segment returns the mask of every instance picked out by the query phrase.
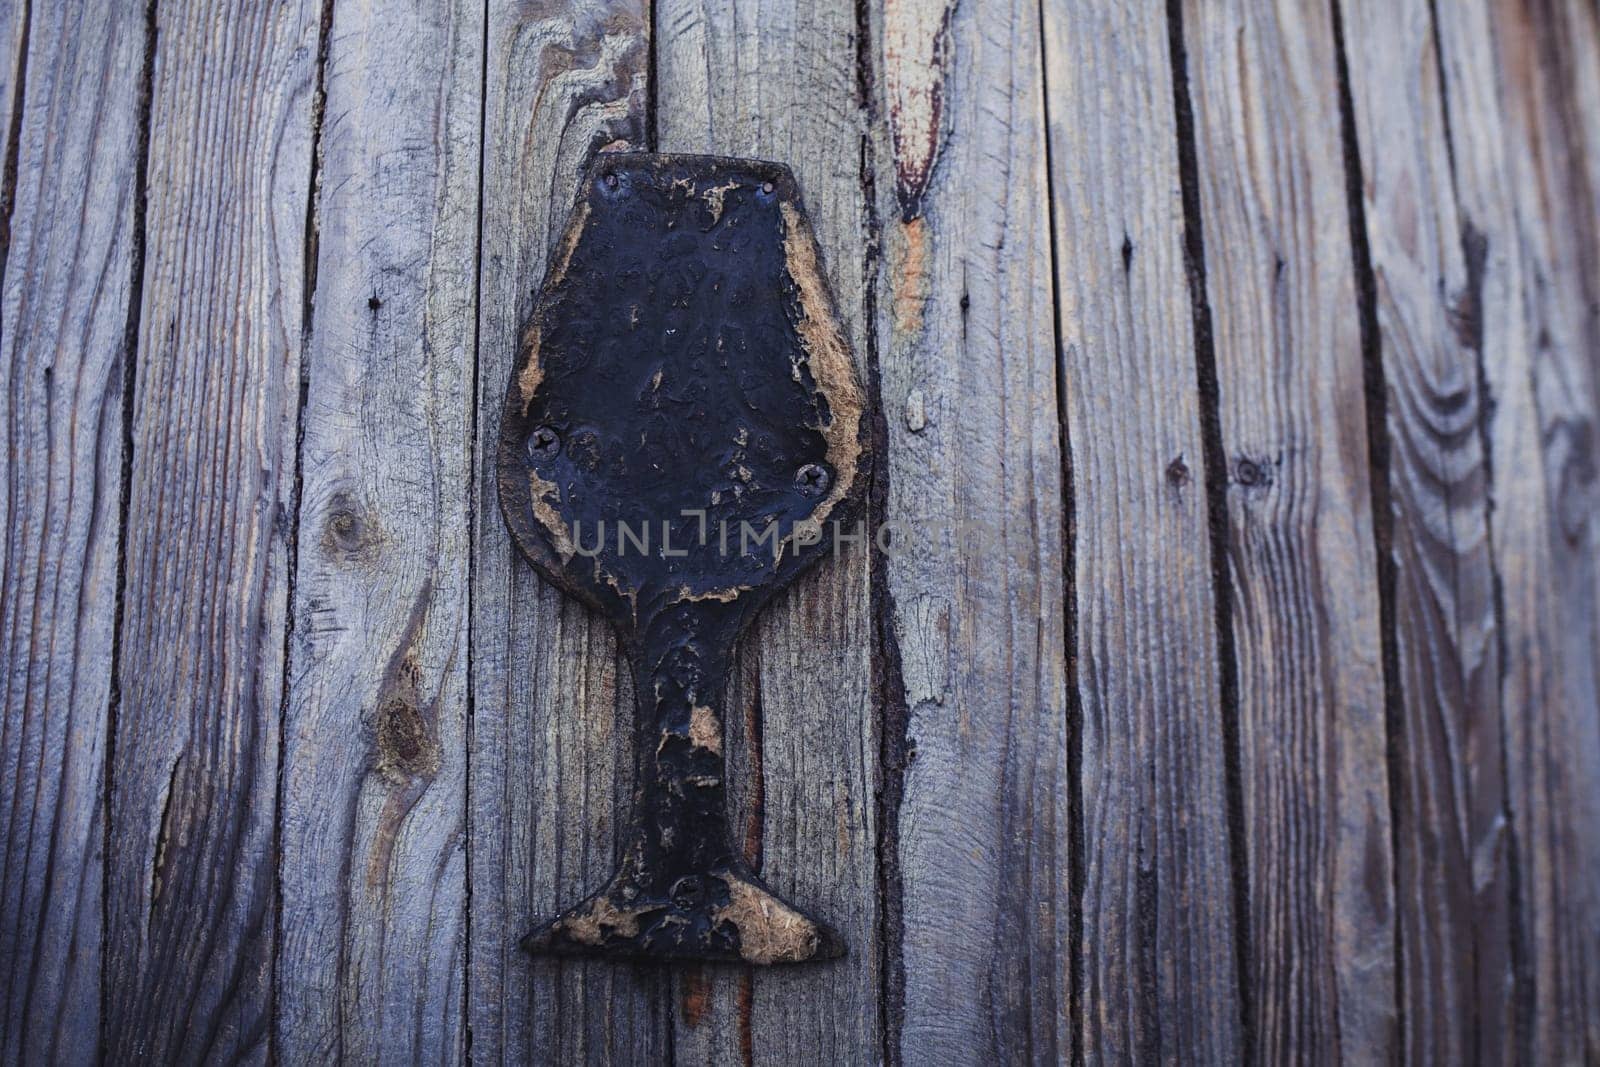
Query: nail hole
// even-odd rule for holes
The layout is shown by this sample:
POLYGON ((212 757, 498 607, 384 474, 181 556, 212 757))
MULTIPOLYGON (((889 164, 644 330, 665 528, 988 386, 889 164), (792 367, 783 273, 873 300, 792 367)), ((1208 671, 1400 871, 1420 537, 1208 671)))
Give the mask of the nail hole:
POLYGON ((1272 470, 1270 464, 1261 462, 1245 457, 1240 457, 1235 464, 1235 479, 1238 484, 1247 488, 1265 487, 1272 484, 1272 470))

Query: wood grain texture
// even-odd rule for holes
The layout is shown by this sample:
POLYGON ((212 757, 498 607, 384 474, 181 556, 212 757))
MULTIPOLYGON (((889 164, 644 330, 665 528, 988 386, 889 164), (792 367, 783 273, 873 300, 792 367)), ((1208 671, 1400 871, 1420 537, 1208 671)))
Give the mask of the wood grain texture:
POLYGON ((1396 836, 1404 1057, 1428 1061, 1512 1058, 1515 932, 1511 810, 1507 806, 1500 621, 1497 617, 1490 466, 1480 423, 1486 411, 1478 360, 1488 343, 1478 318, 1488 265, 1477 224, 1463 211, 1452 163, 1451 125, 1429 3, 1372 3, 1358 0, 1343 6, 1345 34, 1387 393, 1401 708, 1396 836))
POLYGON ((5 131, 0 146, 0 173, 6 179, 0 186, 0 259, 2 268, 6 249, 9 245, 11 220, 15 209, 14 159, 21 133, 22 84, 25 79, 30 15, 28 0, 0 0, 0 130, 5 131))
MULTIPOLYGON (((679 1063, 793 1063, 814 1057, 837 1064, 875 1062, 879 1056, 875 782, 878 740, 872 683, 867 546, 855 545, 818 566, 766 609, 742 641, 740 676, 727 728, 734 837, 776 891, 834 925, 848 945, 846 959, 800 968, 709 968, 676 976, 674 1058, 679 1063)), ((737 3, 732 0, 660 0, 655 4, 658 149, 773 159, 793 167, 821 247, 826 270, 865 381, 867 218, 860 168, 864 121, 856 87, 855 50, 856 9, 850 0, 737 3)))
POLYGON ((547 585, 515 554, 499 510, 493 477, 498 416, 549 251, 561 234, 582 168, 604 146, 645 148, 650 13, 641 0, 556 0, 491 10, 487 35, 477 397, 473 602, 473 708, 469 727, 471 884, 469 1020, 475 1062, 657 1063, 668 1056, 667 980, 650 968, 599 961, 532 960, 516 943, 525 933, 602 886, 616 866, 616 828, 625 814, 632 782, 632 688, 610 625, 547 585))
POLYGON ((1181 10, 1193 111, 1207 289, 1213 316, 1220 428, 1228 470, 1229 567, 1239 679, 1242 786, 1250 891, 1255 1060, 1271 1064, 1301 1058, 1369 1063, 1392 1061, 1395 1048, 1394 911, 1377 575, 1373 541, 1361 335, 1347 214, 1334 35, 1327 11, 1290 0, 1267 4, 1187 0, 1181 10))
POLYGON ((887 518, 896 523, 886 572, 909 716, 898 837, 884 841, 900 878, 902 927, 888 930, 890 953, 903 963, 903 1005, 891 1002, 890 1056, 903 1063, 1063 1061, 1071 1050, 1068 867, 1069 804, 1062 502, 1039 11, 1033 4, 961 5, 897 0, 875 14, 871 54, 877 92, 873 175, 884 232, 877 301, 886 441, 887 518))
POLYGON ((1045 4, 1045 39, 1061 357, 1076 520, 1076 658, 1082 713, 1083 954, 1082 1043, 1088 1061, 1165 1059, 1230 1062, 1244 1055, 1226 790, 1224 731, 1190 287, 1186 280, 1170 43, 1165 13, 1154 7, 1060 3, 1045 4))
POLYGON ((319 17, 317 5, 173 3, 158 6, 149 142, 147 236, 133 414, 126 567, 107 848, 105 1055, 113 1061, 264 1060, 268 1052, 274 923, 274 822, 294 469, 294 441, 305 284, 305 239, 319 17))
POLYGON ((466 746, 469 499, 484 16, 480 4, 461 3, 397 10, 374 19, 360 6, 335 5, 325 65, 326 116, 320 137, 317 266, 300 449, 302 479, 280 814, 281 935, 276 971, 276 1053, 288 1062, 461 1062, 466 1057, 463 999, 466 934, 466 746))
MULTIPOLYGON (((125 343, 136 260, 135 178, 140 148, 139 93, 144 45, 143 18, 129 8, 98 19, 64 7, 39 10, 30 28, 26 100, 11 92, 16 51, 0 51, 7 82, 0 105, 19 104, 15 181, 0 317, 0 371, 6 384, 0 426, 7 456, 0 519, 5 535, 0 564, 0 949, 0 1063, 90 1062, 96 1055, 100 1019, 105 749, 115 615, 123 434, 125 343)), ((0 32, 20 41, 20 4, 0 9, 0 32)))
POLYGON ((1480 237, 1484 264, 1476 312, 1493 504, 1491 515, 1500 614, 1511 860, 1516 866, 1518 952, 1515 1053, 1522 1062, 1573 1063, 1600 1059, 1600 759, 1600 685, 1596 678, 1600 632, 1595 597, 1600 559, 1600 497, 1596 456, 1600 331, 1599 127, 1584 119, 1600 86, 1600 15, 1593 5, 1518 1, 1444 6, 1436 10, 1460 211, 1480 237))
POLYGON ((353 0, 75 5, 0 0, 0 431, 0 1062, 962 1063, 1286 1060, 1600 1062, 1600 108, 1600 7, 1592 0, 1186 0, 1136 6, 1076 0, 521 0, 382 7, 353 0), (773 603, 747 637, 726 703, 735 838, 778 890, 839 926, 851 953, 818 968, 667 968, 528 958, 516 940, 611 874, 634 780, 633 684, 607 623, 545 585, 513 551, 491 480, 500 406, 535 293, 586 161, 625 146, 766 156, 796 168, 880 424, 871 513, 892 522, 893 552, 852 545, 773 603))

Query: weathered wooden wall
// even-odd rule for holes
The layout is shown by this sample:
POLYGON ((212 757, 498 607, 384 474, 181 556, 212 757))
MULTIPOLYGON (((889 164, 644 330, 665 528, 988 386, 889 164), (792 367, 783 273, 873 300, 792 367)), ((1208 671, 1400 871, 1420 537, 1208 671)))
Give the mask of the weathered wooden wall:
POLYGON ((7 449, 0 521, 0 1061, 716 1063, 1600 1061, 1600 6, 1592 0, 1044 0, 463 0, 400 6, 333 0, 71 4, 0 0, 0 433, 7 449), (872 522, 896 524, 897 552, 852 545, 771 605, 744 644, 727 707, 734 838, 777 890, 833 922, 850 944, 843 961, 788 970, 532 961, 515 939, 609 874, 630 791, 631 682, 608 626, 534 577, 503 531, 491 477, 496 420, 521 328, 581 170, 594 153, 623 148, 761 156, 795 167, 876 414, 872 522))

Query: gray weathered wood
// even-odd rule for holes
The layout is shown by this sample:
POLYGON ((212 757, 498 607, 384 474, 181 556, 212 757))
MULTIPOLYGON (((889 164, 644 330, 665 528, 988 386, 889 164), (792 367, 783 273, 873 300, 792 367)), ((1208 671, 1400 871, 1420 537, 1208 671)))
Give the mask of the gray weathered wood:
POLYGON ((877 296, 883 415, 887 424, 887 517, 900 525, 898 549, 886 563, 908 718, 887 747, 906 749, 903 792, 883 859, 898 872, 900 924, 887 930, 891 984, 889 1053, 903 1063, 1061 1061, 1070 1053, 1069 806, 1062 496, 1039 11, 1034 4, 957 5, 928 0, 901 0, 875 14, 871 54, 877 123, 872 158, 883 249, 877 296))
POLYGON ((609 625, 545 584, 514 551, 501 517, 493 475, 499 411, 546 258, 563 227, 581 170, 592 153, 607 146, 645 148, 649 13, 641 0, 562 0, 491 11, 488 29, 478 353, 473 603, 473 708, 470 725, 471 964, 468 999, 474 1061, 648 1063, 668 1056, 667 981, 650 969, 599 961, 532 960, 516 944, 523 933, 601 886, 615 868, 615 827, 625 815, 631 783, 632 688, 609 625))
MULTIPOLYGON (((860 544, 825 562, 767 609, 742 641, 741 678, 727 731, 733 826, 748 856, 779 893, 827 920, 848 943, 846 959, 802 968, 706 968, 677 975, 674 1060, 681 1063, 796 1063, 812 1057, 838 1064, 875 1062, 879 1056, 875 773, 878 745, 871 665, 868 551, 860 544)), ((788 163, 796 173, 865 380, 865 274, 869 243, 861 178, 862 117, 854 59, 855 5, 849 0, 735 3, 730 0, 658 0, 655 8, 659 150, 766 158, 788 163)))
POLYGON ((1241 777, 1249 878, 1256 1062, 1279 1063, 1306 1057, 1373 1064, 1393 1060, 1396 1019, 1392 870, 1378 587, 1373 541, 1361 329, 1349 232, 1335 43, 1328 11, 1291 0, 1268 3, 1186 1, 1182 7, 1204 241, 1206 285, 1213 317, 1221 437, 1228 468, 1229 566, 1240 696, 1241 777))
POLYGON ((466 747, 469 508, 484 13, 481 4, 462 2, 393 10, 373 19, 359 6, 335 5, 325 64, 326 115, 320 137, 317 266, 300 449, 302 478, 280 817, 281 928, 276 973, 276 1053, 287 1062, 462 1062, 466 1035, 462 1014, 466 936, 466 747))
POLYGON ((893 1063, 1292 1059, 1585 1062, 1600 1052, 1600 96, 1600 9, 1593 0, 1206 0, 960 4, 950 0, 462 0, 390 9, 351 0, 75 5, 0 0, 0 436, 6 442, 0 559, 0 1062, 387 1061, 893 1063), (633 783, 632 683, 607 623, 545 586, 512 551, 490 477, 501 402, 530 305, 585 161, 621 146, 768 156, 795 166, 881 422, 871 511, 894 524, 894 554, 852 545, 769 606, 739 653, 726 723, 736 839, 777 888, 842 929, 851 955, 816 968, 663 968, 527 958, 516 939, 610 874, 633 783))
POLYGON ((1460 212, 1480 236, 1484 265, 1475 311, 1491 475, 1491 523, 1498 587, 1511 861, 1515 864, 1518 941, 1515 1057, 1525 1063, 1577 1063, 1600 1054, 1600 759, 1600 630, 1595 599, 1600 563, 1600 493, 1596 483, 1595 438, 1600 419, 1600 223, 1600 171, 1583 169, 1600 161, 1599 126, 1584 126, 1600 87, 1600 27, 1594 5, 1526 1, 1444 5, 1436 9, 1460 212))
POLYGON ((158 5, 149 147, 146 252, 138 335, 124 596, 107 848, 105 1055, 112 1061, 263 1060, 268 1052, 274 923, 274 823, 294 470, 294 444, 305 287, 305 242, 319 17, 318 5, 201 4, 178 1, 158 5))
MULTIPOLYGON (((1480 424, 1485 412, 1478 353, 1503 348, 1515 327, 1502 315, 1489 338, 1479 327, 1485 279, 1499 289, 1504 258, 1489 278, 1476 223, 1461 207, 1452 160, 1451 129, 1429 3, 1351 0, 1343 8, 1345 35, 1387 394, 1394 560, 1397 570, 1395 615, 1402 699, 1398 738, 1397 875, 1404 1056, 1429 1062, 1511 1058, 1515 921, 1502 711, 1505 692, 1501 675, 1488 457, 1480 424)), ((1482 66, 1468 77, 1493 78, 1482 66)))
MULTIPOLYGON (((26 0, 0 0, 0 130, 4 131, 4 139, 0 143, 0 174, 10 174, 14 143, 11 135, 20 119, 17 109, 21 107, 21 82, 26 70, 26 58, 23 48, 29 28, 29 9, 26 0)), ((12 188, 6 188, 1 224, 9 227, 15 202, 12 188)), ((41 32, 45 32, 46 26, 41 24, 41 32)))
POLYGON ((0 7, 0 78, 0 120, 8 131, 12 101, 25 108, 20 120, 0 320, 0 371, 6 384, 0 424, 7 455, 0 522, 5 534, 0 564, 0 927, 0 1063, 90 1062, 97 1052, 100 1009, 106 716, 110 698, 122 460, 125 345, 136 256, 135 177, 139 154, 139 92, 145 34, 140 13, 126 7, 97 18, 68 6, 40 7, 31 18, 26 99, 13 94, 22 5, 0 7))
POLYGON ((1158 5, 1104 5, 1061 1, 1045 5, 1045 41, 1061 355, 1075 522, 1076 665, 1082 710, 1083 982, 1079 1023, 1088 1060, 1165 1059, 1229 1062, 1243 1054, 1224 763, 1225 746, 1191 296, 1186 280, 1170 47, 1166 14, 1158 5))

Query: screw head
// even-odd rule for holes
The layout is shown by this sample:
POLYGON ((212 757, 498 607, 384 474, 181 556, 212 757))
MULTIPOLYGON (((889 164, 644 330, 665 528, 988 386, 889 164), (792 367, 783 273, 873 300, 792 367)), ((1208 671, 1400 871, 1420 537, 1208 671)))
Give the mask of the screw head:
POLYGON ((775 187, 771 181, 766 181, 761 184, 760 189, 763 194, 770 195, 773 193, 775 187))
POLYGON ((681 909, 688 910, 693 908, 700 904, 704 898, 705 888, 700 877, 691 875, 679 879, 671 888, 670 895, 674 905, 681 909))
POLYGON ((561 446, 560 437, 552 427, 540 425, 533 430, 528 439, 527 446, 530 457, 539 458, 551 458, 558 454, 561 446))
POLYGON ((1269 485, 1271 481, 1271 474, 1268 467, 1249 458, 1242 458, 1237 461, 1235 472, 1235 478, 1238 483, 1246 488, 1250 488, 1269 485))
POLYGON ((813 463, 808 463, 797 469, 795 477, 795 483, 806 496, 818 496, 826 491, 831 481, 829 473, 823 466, 813 463))
POLYGON ((608 172, 603 176, 603 181, 608 189, 613 189, 617 188, 619 179, 614 172, 608 172))

